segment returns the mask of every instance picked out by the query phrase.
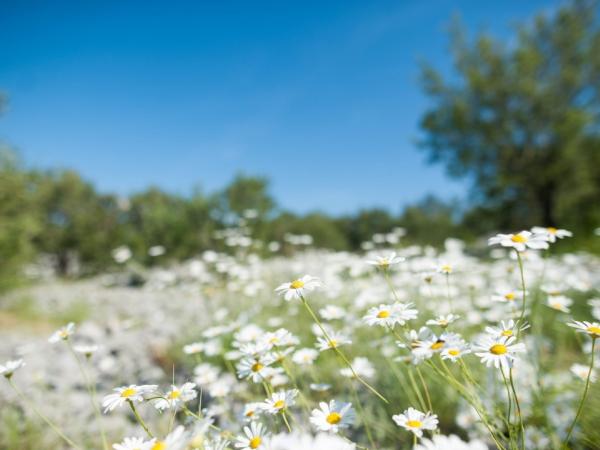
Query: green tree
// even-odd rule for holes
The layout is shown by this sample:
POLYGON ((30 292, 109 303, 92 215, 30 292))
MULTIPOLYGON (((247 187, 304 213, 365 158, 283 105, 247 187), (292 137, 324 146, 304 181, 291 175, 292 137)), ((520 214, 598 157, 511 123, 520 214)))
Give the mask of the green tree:
POLYGON ((598 3, 594 1, 573 1, 550 16, 539 15, 531 24, 519 28, 514 43, 503 45, 485 34, 470 42, 458 25, 454 30, 452 44, 456 74, 447 80, 428 65, 423 68, 424 87, 433 104, 420 121, 426 136, 422 143, 432 162, 444 163, 452 176, 465 177, 473 181, 473 199, 496 218, 495 223, 498 228, 511 228, 538 225, 558 225, 589 232, 600 220, 600 68, 600 27, 598 17, 598 3))

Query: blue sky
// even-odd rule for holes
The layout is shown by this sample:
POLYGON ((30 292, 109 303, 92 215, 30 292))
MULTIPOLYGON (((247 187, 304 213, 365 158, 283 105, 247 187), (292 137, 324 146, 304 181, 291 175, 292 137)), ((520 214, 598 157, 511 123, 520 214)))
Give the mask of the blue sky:
POLYGON ((28 165, 43 168, 75 168, 104 192, 131 193, 155 184, 169 191, 186 194, 196 185, 209 192, 222 187, 238 172, 269 176, 273 194, 281 206, 301 213, 317 209, 337 214, 378 206, 395 211, 429 193, 448 198, 465 196, 466 184, 446 178, 442 167, 427 166, 425 155, 415 148, 419 137, 418 120, 428 104, 418 85, 418 60, 427 60, 447 74, 451 70, 446 29, 453 14, 459 14, 470 31, 485 30, 508 40, 514 24, 531 18, 537 11, 555 9, 557 1, 522 0, 486 1, 455 0, 275 2, 83 1, 30 2, 26 0, 0 4, 0 88, 10 96, 9 110, 0 121, 0 138, 19 149, 28 165))

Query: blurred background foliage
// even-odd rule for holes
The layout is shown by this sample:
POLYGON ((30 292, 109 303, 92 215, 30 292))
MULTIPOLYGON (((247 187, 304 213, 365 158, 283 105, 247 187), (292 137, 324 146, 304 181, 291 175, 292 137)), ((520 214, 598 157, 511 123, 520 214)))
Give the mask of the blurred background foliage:
MULTIPOLYGON (((469 179, 473 186, 467 203, 445 202, 431 196, 405 208, 399 215, 378 208, 336 218, 320 212, 300 215, 279 208, 265 178, 241 174, 221 191, 212 193, 197 191, 186 197, 153 187, 125 198, 99 192, 76 172, 65 170, 42 170, 29 168, 10 147, 0 148, 0 287, 7 288, 16 281, 23 265, 42 255, 50 256, 56 271, 62 275, 94 273, 114 264, 110 250, 119 245, 130 247, 138 263, 151 264, 158 259, 147 256, 150 246, 163 245, 167 251, 160 261, 188 258, 205 249, 227 250, 217 230, 242 225, 257 242, 282 242, 287 233, 312 235, 314 246, 343 250, 357 250, 376 233, 387 233, 400 226, 406 230, 411 243, 439 245, 449 236, 470 240, 500 231, 518 230, 535 225, 564 227, 575 232, 575 238, 562 247, 600 252, 597 234, 600 223, 600 33, 597 2, 576 0, 551 15, 539 15, 533 22, 518 29, 514 40, 506 45, 483 33, 470 39, 458 22, 450 33, 456 73, 447 81, 430 65, 422 65, 423 88, 432 101, 421 122, 423 133, 421 148, 433 163, 444 164, 451 176, 469 179)), ((0 94, 0 112, 8 98, 0 94)))

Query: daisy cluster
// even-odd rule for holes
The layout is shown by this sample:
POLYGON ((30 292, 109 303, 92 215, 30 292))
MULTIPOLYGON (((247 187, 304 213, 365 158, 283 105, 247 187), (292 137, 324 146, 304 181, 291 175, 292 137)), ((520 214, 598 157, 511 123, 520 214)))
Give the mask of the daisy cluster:
MULTIPOLYGON (((590 404, 590 386, 598 380, 594 362, 600 336, 600 311, 598 259, 585 254, 552 255, 551 246, 571 233, 559 228, 538 228, 490 237, 488 255, 476 257, 459 241, 449 238, 442 253, 428 247, 402 246, 404 235, 399 230, 374 236, 361 255, 305 249, 293 256, 264 259, 252 252, 252 238, 238 230, 221 232, 233 254, 207 253, 178 267, 153 269, 142 287, 125 287, 116 276, 80 282, 76 293, 65 293, 65 287, 51 284, 32 288, 35 297, 51 299, 48 309, 66 309, 84 294, 95 314, 82 324, 68 323, 42 341, 23 346, 21 337, 7 334, 1 349, 10 356, 0 367, 0 375, 6 380, 0 394, 10 405, 18 405, 28 412, 27 420, 44 424, 56 447, 85 448, 83 442, 94 442, 94 448, 122 450, 389 449, 536 449, 559 448, 590 441, 579 420, 590 404)), ((304 235, 288 235, 285 243, 305 248, 313 242, 304 235)), ((119 248, 113 255, 125 264, 131 255, 119 248)))

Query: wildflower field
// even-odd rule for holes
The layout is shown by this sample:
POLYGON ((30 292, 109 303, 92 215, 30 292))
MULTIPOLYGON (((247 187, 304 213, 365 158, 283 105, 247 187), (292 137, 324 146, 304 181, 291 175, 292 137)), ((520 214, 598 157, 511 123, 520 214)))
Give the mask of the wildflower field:
POLYGON ((114 252, 122 271, 74 282, 44 279, 2 298, 0 354, 0 449, 222 450, 227 449, 317 450, 376 449, 600 449, 600 392, 593 367, 600 345, 600 260, 586 253, 557 253, 552 247, 571 234, 564 230, 536 228, 528 231, 491 237, 486 245, 470 248, 458 240, 448 239, 443 250, 407 245, 393 236, 366 243, 362 254, 309 249, 261 257, 250 240, 233 240, 230 254, 207 252, 180 265, 146 270, 143 284, 126 248, 114 252))

